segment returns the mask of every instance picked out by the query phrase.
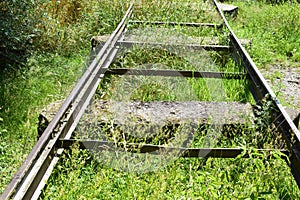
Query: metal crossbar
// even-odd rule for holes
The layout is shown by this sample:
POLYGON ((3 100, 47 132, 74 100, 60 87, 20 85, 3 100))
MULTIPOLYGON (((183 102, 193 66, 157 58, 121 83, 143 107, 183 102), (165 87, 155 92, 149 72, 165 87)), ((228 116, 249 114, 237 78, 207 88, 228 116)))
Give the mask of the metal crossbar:
POLYGON ((201 72, 199 71, 179 70, 168 70, 140 69, 135 69, 121 68, 117 68, 115 69, 110 69, 106 71, 107 76, 108 75, 131 75, 138 76, 136 75, 147 76, 163 76, 168 77, 166 76, 176 77, 180 77, 201 78, 212 78, 231 79, 243 79, 247 78, 245 73, 231 72, 209 72, 205 71, 201 72))
MULTIPOLYGON (((128 152, 143 153, 150 153, 154 155, 159 155, 163 153, 176 152, 174 156, 178 156, 186 158, 206 158, 210 157, 217 158, 235 158, 239 156, 243 158, 250 158, 251 152, 255 152, 259 156, 265 154, 269 157, 275 152, 279 152, 282 154, 282 158, 285 159, 289 152, 283 149, 256 149, 230 148, 193 148, 173 147, 169 147, 161 145, 142 144, 136 143, 126 143, 126 149, 128 149, 128 152)), ((69 148, 74 144, 78 144, 80 149, 92 149, 112 151, 120 151, 125 150, 124 144, 120 142, 117 144, 112 142, 95 140, 89 140, 61 139, 58 145, 59 146, 66 149, 69 148)))
POLYGON ((219 28, 222 27, 222 24, 207 23, 203 23, 181 22, 170 22, 154 21, 155 22, 149 21, 143 21, 135 20, 131 20, 128 22, 134 24, 151 25, 162 25, 179 26, 186 26, 197 27, 206 26, 211 27, 215 27, 219 28))
POLYGON ((230 52, 230 46, 212 45, 207 45, 189 44, 174 44, 156 43, 147 42, 131 41, 119 41, 117 44, 122 47, 130 48, 134 46, 135 47, 139 46, 143 47, 147 47, 148 46, 153 48, 157 47, 168 48, 183 48, 187 50, 197 50, 216 51, 221 51, 230 52))

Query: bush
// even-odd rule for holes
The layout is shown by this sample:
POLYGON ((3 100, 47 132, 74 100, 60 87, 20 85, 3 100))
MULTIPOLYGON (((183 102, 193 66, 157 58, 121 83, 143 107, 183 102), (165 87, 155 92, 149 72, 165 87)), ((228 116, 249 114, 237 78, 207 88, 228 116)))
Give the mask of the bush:
POLYGON ((14 64, 25 65, 27 55, 33 50, 42 52, 57 52, 63 54, 68 55, 83 48, 88 48, 90 45, 90 38, 95 35, 101 35, 111 33, 116 27, 128 5, 127 1, 110 1, 106 0, 100 2, 96 0, 85 1, 65 0, 58 1, 54 0, 49 1, 43 0, 25 0, 21 1, 11 0, 5 0, 0 2, 0 60, 1 66, 6 66, 14 64))
POLYGON ((25 60, 28 53, 32 46, 33 42, 33 38, 36 36, 35 31, 35 24, 36 22, 34 16, 30 14, 33 9, 34 3, 28 0, 19 1, 4 0, 0 2, 0 63, 1 68, 14 64, 19 64, 24 65, 25 60))

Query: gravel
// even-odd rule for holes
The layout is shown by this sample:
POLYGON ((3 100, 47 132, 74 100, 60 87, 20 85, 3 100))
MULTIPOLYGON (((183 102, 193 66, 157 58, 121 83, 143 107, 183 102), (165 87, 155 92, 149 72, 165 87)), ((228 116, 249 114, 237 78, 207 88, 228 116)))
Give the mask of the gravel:
POLYGON ((273 66, 273 67, 267 70, 261 70, 261 71, 263 75, 267 80, 273 90, 280 100, 283 105, 287 107, 292 108, 299 111, 300 113, 300 67, 298 68, 287 68, 283 69, 279 66, 273 66))

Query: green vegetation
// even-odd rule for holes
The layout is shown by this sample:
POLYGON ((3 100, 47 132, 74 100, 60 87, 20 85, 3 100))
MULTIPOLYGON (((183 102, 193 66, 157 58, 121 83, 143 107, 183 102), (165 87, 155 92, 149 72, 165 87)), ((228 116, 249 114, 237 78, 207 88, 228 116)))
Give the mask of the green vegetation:
POLYGON ((37 121, 40 111, 48 104, 53 101, 66 98, 76 81, 81 75, 87 63, 87 59, 90 49, 90 37, 93 35, 109 33, 113 30, 123 14, 122 8, 127 6, 120 1, 106 1, 100 4, 96 1, 84 1, 84 7, 73 9, 66 9, 75 5, 76 1, 23 1, 27 12, 20 12, 17 8, 23 9, 19 2, 15 1, 4 1, 0 3, 1 9, 8 9, 6 14, 13 13, 15 18, 4 18, 9 22, 1 21, 1 30, 9 31, 7 42, 5 37, 1 37, 0 41, 6 41, 5 46, 8 50, 15 47, 19 48, 19 45, 14 43, 13 37, 24 43, 24 39, 19 37, 20 30, 24 31, 22 37, 32 33, 32 27, 35 27, 39 34, 35 35, 33 42, 27 54, 28 58, 25 66, 13 62, 11 63, 1 62, 0 113, 0 169, 1 173, 0 186, 0 191, 3 191, 15 172, 22 163, 36 142, 37 134, 37 121), (34 26, 24 27, 19 24, 27 20, 34 26), (70 20, 69 18, 73 13, 80 9, 80 15, 78 14, 70 20), (119 8, 111 10, 115 6, 119 8))
MULTIPOLYGON (((190 78, 176 77, 139 77, 125 76, 121 77, 115 76, 110 79, 110 87, 115 89, 106 91, 108 87, 104 87, 104 91, 100 87, 100 93, 109 92, 104 99, 110 99, 121 100, 127 97, 125 95, 131 95, 128 100, 153 101, 161 100, 170 101, 229 101, 250 102, 252 99, 245 78, 238 80, 190 78), (124 88, 124 84, 129 86, 124 88)), ((208 52, 204 50, 198 51, 187 49, 174 48, 165 50, 159 48, 155 49, 145 48, 141 48, 135 47, 116 60, 111 67, 116 68, 155 69, 162 69, 185 70, 200 71, 219 72, 223 71, 228 72, 242 72, 236 67, 231 59, 224 63, 217 59, 222 56, 218 53, 208 52)))
MULTIPOLYGON (((128 2, 124 0, 104 1, 72 1, 62 0, 60 1, 24 1, 27 12, 23 14, 17 10, 11 11, 20 14, 15 19, 2 15, 9 21, 1 21, 1 31, 5 30, 10 31, 4 39, 8 38, 5 48, 22 47, 14 41, 23 41, 27 38, 30 51, 26 52, 27 61, 21 61, 26 65, 22 67, 17 63, 8 63, 8 66, 1 66, 0 133, 0 191, 2 191, 36 142, 38 114, 49 102, 65 98, 86 67, 86 58, 89 53, 91 36, 108 34, 113 31, 128 6, 128 2), (24 28, 17 25, 27 20, 29 24, 24 28), (10 27, 18 27, 22 32, 10 27)), ((140 199, 230 199, 259 199, 299 199, 300 193, 285 161, 280 158, 280 153, 274 153, 268 161, 265 155, 260 155, 253 149, 252 158, 248 159, 239 158, 233 159, 177 159, 160 170, 146 173, 126 172, 115 170, 95 159, 91 153, 74 147, 71 151, 65 153, 57 166, 42 195, 42 199, 125 199, 129 198, 140 199)), ((239 13, 236 19, 231 19, 230 22, 238 37, 252 39, 252 46, 246 48, 260 68, 267 68, 276 64, 288 67, 299 66, 300 21, 299 17, 300 3, 288 1, 274 5, 268 1, 229 1, 239 6, 239 13)), ((199 9, 191 6, 187 9, 173 9, 169 1, 137 1, 138 12, 134 13, 135 18, 160 21, 189 21, 202 22, 204 13, 199 14, 199 9)), ((224 83, 227 102, 237 100, 241 102, 251 101, 245 80, 224 83)), ((149 90, 147 81, 140 88, 144 93, 138 91, 133 98, 143 100, 159 100, 163 99, 174 100, 175 95, 167 96, 164 92, 165 84, 156 85, 150 78, 153 88, 149 90)), ((250 135, 253 140, 226 142, 219 144, 246 147, 269 142, 264 136, 272 131, 272 127, 264 127, 258 136, 255 128, 250 130, 241 130, 245 137, 250 135)), ((195 66, 177 55, 175 59, 166 51, 158 54, 164 58, 153 56, 164 66, 174 66, 184 69, 195 66)), ((147 55, 139 50, 136 55, 133 51, 119 59, 114 65, 130 64, 135 66, 144 64, 147 55)), ((210 58, 206 63, 211 62, 223 67, 222 70, 238 72, 231 60, 227 63, 219 59, 220 55, 203 54, 202 58, 210 58)), ((191 79, 189 81, 194 91, 203 88, 203 82, 191 79)), ((4 1, 14 6, 8 6, 1 2, 1 10, 17 8, 19 4, 14 1, 4 1)), ((206 30, 189 31, 189 36, 207 34, 206 30)), ((204 92, 195 93, 198 99, 210 100, 204 92)), ((223 41, 224 35, 215 34, 223 41)))
MULTIPOLYGON (((72 158, 58 164, 57 170, 51 177, 46 192, 42 195, 42 199, 145 199, 246 199, 295 199, 299 198, 299 193, 298 188, 289 186, 294 185, 293 180, 289 178, 290 174, 287 167, 276 153, 271 160, 266 160, 265 157, 245 159, 241 158, 231 159, 180 159, 160 170, 146 173, 124 172, 112 169, 93 159, 89 152, 79 150, 75 148, 68 154, 64 155, 64 158, 72 158)), ((257 155, 254 150, 253 154, 257 155)))
POLYGON ((210 23, 217 23, 221 21, 221 17, 215 12, 209 1, 197 1, 199 2, 186 0, 178 1, 162 1, 158 0, 154 1, 145 0, 147 1, 137 1, 138 9, 135 13, 135 18, 138 20, 149 20, 158 21, 192 22, 200 23, 204 21, 210 23))
POLYGON ((31 1, 22 1, 15 3, 12 1, 1 1, 0 4, 0 61, 1 65, 0 67, 1 71, 6 65, 9 65, 15 63, 24 67, 24 63, 26 59, 28 52, 32 49, 33 43, 34 38, 37 36, 38 32, 34 27, 35 23, 35 18, 31 15, 31 11, 34 6, 31 1))
POLYGON ((89 51, 83 51, 80 53, 67 57, 60 56, 55 54, 34 55, 28 60, 27 67, 31 69, 18 69, 16 70, 8 69, 1 72, 1 109, 0 114, 1 118, 0 127, 0 146, 1 190, 3 190, 6 185, 33 147, 36 142, 37 134, 37 122, 38 116, 44 106, 55 100, 61 99, 66 97, 72 87, 72 83, 77 80, 81 73, 81 68, 87 59, 81 55, 86 55, 89 51))
POLYGON ((253 58, 254 62, 263 68, 269 68, 275 65, 279 65, 283 68, 294 67, 299 67, 300 53, 299 45, 300 41, 299 34, 300 36, 300 18, 299 14, 300 4, 295 1, 280 1, 286 3, 272 4, 267 4, 263 1, 229 1, 238 6, 239 6, 239 13, 237 19, 231 22, 232 27, 239 38, 246 38, 252 40, 253 46, 247 49, 253 58))

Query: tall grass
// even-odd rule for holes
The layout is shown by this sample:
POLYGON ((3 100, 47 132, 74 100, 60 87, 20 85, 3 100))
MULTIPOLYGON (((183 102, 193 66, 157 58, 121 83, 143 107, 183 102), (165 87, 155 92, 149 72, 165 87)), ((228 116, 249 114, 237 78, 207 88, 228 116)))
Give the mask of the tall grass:
POLYGON ((86 1, 79 1, 69 0, 57 1, 51 0, 53 1, 43 1, 43 3, 37 3, 37 12, 40 16, 40 22, 38 26, 41 31, 40 41, 38 43, 40 49, 48 51, 57 50, 61 53, 73 53, 75 49, 88 48, 90 44, 89 41, 92 36, 107 34, 112 32, 121 18, 128 5, 128 1, 101 1, 101 4, 98 0, 86 1))
MULTIPOLYGON (((23 33, 22 37, 26 37, 26 34, 33 34, 30 54, 25 66, 13 65, 4 69, 1 65, 0 110, 0 168, 1 172, 0 187, 0 191, 2 191, 32 148, 36 141, 37 135, 37 121, 40 111, 49 103, 56 100, 65 98, 78 78, 81 76, 83 69, 85 69, 90 48, 90 36, 95 35, 109 33, 113 30, 123 14, 126 5, 126 1, 94 1, 83 1, 76 3, 78 1, 21 1, 27 5, 25 14, 19 13, 17 21, 13 21, 11 25, 7 24, 6 30, 10 31, 11 37, 19 36, 14 33, 23 33), (32 24, 31 29, 27 29, 25 34, 23 26, 18 24, 26 22, 32 24)), ((14 1, 9 1, 10 8, 18 8, 19 3, 14 1)), ((21 37, 16 39, 25 42, 21 37)))

